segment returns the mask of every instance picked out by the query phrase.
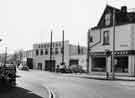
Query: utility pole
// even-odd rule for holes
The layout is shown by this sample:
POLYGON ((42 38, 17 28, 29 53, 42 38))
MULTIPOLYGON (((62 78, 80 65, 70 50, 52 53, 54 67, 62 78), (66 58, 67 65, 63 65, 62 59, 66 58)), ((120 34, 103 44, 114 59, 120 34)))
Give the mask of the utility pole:
POLYGON ((5 47, 5 58, 4 63, 4 67, 6 67, 7 55, 7 47, 5 47))
POLYGON ((115 15, 116 13, 114 7, 113 9, 113 45, 112 58, 112 80, 116 79, 115 78, 115 72, 114 71, 115 63, 114 59, 115 61, 115 15))
POLYGON ((90 38, 89 40, 90 34, 90 30, 88 30, 87 39, 87 60, 86 58, 87 62, 87 73, 89 73, 89 55, 90 51, 89 53, 90 49, 90 38))
POLYGON ((64 29, 62 32, 62 63, 64 66, 64 29))
POLYGON ((50 71, 53 71, 52 58, 52 32, 51 30, 50 42, 50 71))

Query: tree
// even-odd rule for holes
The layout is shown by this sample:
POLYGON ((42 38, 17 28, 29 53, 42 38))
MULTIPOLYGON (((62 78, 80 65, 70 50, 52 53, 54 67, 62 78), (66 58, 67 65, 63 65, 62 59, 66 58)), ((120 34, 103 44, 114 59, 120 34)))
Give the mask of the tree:
POLYGON ((19 64, 22 63, 23 55, 23 50, 19 50, 18 53, 18 59, 19 57, 18 61, 19 59, 19 64))

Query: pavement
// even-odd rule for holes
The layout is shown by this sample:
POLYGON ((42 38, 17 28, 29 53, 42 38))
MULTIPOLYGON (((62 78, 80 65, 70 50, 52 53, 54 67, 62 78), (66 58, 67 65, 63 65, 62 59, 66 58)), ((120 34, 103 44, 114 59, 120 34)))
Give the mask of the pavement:
MULTIPOLYGON (((110 75, 108 79, 105 74, 98 74, 100 73, 96 74, 92 73, 93 74, 88 73, 90 74, 82 73, 74 73, 72 74, 64 74, 62 75, 73 77, 83 78, 90 79, 103 80, 112 80, 112 76, 110 75)), ((115 75, 114 81, 135 81, 135 77, 131 76, 119 75, 115 75)))

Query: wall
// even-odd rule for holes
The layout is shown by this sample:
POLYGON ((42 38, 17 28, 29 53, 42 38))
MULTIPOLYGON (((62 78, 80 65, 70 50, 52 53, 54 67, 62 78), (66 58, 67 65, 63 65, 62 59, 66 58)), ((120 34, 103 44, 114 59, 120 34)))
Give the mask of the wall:
MULTIPOLYGON (((47 43, 42 43, 40 44, 35 44, 33 45, 34 51, 34 68, 36 69, 37 68, 37 64, 40 63, 42 63, 43 67, 42 65, 42 69, 46 68, 45 67, 45 60, 50 60, 50 46, 47 46, 51 44, 47 43), (40 53, 41 48, 44 52, 43 55, 40 55, 36 56, 35 51, 36 53, 37 48, 39 50, 39 54, 41 54, 40 53), (45 55, 45 49, 48 49, 48 55, 45 55), (46 45, 46 47, 40 47, 39 49, 39 45, 42 46, 46 45)), ((58 54, 54 54, 52 55, 52 59, 56 60, 56 64, 60 64, 62 61, 62 52, 61 54, 62 42, 61 41, 57 42, 53 42, 54 46, 53 44, 52 51, 56 52, 54 51, 56 47, 58 48, 59 53, 58 54), (60 44, 57 46, 56 45, 56 44, 60 44)), ((68 63, 69 57, 69 41, 64 41, 64 61, 66 64, 67 66, 69 62, 68 63)))
MULTIPOLYGON (((126 24, 128 25, 124 25, 115 27, 115 49, 118 50, 130 50, 131 48, 131 28, 132 24, 126 24)), ((101 43, 93 47, 91 51, 105 51, 105 49, 109 49, 112 50, 113 42, 113 29, 114 28, 111 27, 107 28, 101 29, 101 43), (109 32, 110 36, 110 45, 103 45, 103 32, 109 30, 110 34, 109 32)), ((93 42, 89 44, 92 45, 99 41, 100 39, 100 31, 99 29, 97 30, 91 30, 90 34, 91 34, 92 37, 93 35, 93 42)))

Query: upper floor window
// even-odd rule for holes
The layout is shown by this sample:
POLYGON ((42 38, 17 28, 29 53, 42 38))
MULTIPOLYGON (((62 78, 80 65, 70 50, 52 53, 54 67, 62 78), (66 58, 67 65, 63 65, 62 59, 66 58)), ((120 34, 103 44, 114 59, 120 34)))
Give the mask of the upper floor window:
POLYGON ((58 54, 58 48, 55 48, 55 54, 58 54))
POLYGON ((40 43, 38 47, 39 49, 40 47, 40 43))
POLYGON ((40 53, 40 55, 43 55, 43 50, 41 48, 40 53))
POLYGON ((48 49, 45 49, 45 55, 48 55, 48 49))
POLYGON ((109 35, 109 31, 104 31, 103 34, 103 45, 109 45, 110 44, 109 41, 110 40, 109 35))
POLYGON ((81 51, 81 54, 84 54, 84 51, 82 47, 80 51, 81 51))
POLYGON ((58 47, 58 43, 56 43, 56 47, 58 47))
POLYGON ((81 54, 81 49, 80 45, 77 46, 78 54, 78 55, 81 54))
POLYGON ((61 50, 61 54, 65 53, 64 52, 64 48, 62 46, 61 50))
POLYGON ((110 25, 111 14, 109 13, 105 15, 105 24, 106 26, 110 25))
POLYGON ((44 44, 44 48, 46 48, 46 44, 44 44))
POLYGON ((36 51, 36 56, 40 55, 39 54, 39 51, 37 49, 36 51))
POLYGON ((89 38, 89 42, 93 42, 93 36, 90 36, 89 38))

